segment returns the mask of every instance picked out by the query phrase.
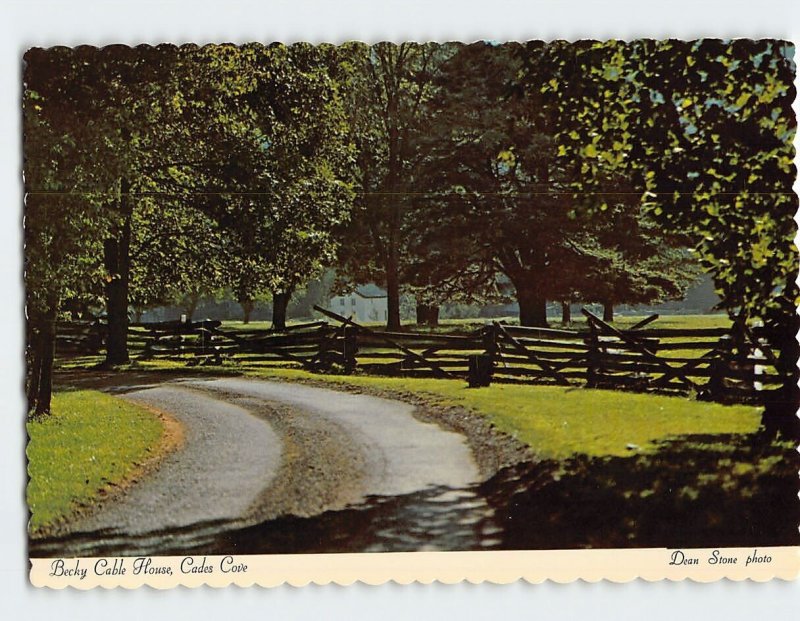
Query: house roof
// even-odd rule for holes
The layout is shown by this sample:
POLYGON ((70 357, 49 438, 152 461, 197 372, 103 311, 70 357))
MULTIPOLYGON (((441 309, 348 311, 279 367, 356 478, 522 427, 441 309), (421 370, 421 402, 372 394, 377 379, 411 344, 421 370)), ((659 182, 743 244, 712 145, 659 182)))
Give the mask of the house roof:
POLYGON ((382 298, 387 297, 386 291, 376 285, 372 283, 364 285, 360 285, 355 289, 355 293, 364 298, 382 298))

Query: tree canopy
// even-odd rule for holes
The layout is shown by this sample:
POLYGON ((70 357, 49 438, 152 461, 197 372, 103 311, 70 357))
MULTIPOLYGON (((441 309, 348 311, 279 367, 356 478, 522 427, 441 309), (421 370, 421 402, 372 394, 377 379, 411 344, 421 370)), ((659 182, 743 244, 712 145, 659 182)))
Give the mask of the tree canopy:
POLYGON ((596 301, 607 305, 650 302, 682 296, 701 264, 713 277, 724 307, 742 322, 765 322, 790 332, 797 319, 794 176, 793 45, 776 40, 608 41, 449 44, 233 45, 31 49, 26 55, 24 109, 26 285, 30 402, 36 410, 47 410, 55 318, 70 304, 100 307, 108 320, 107 364, 126 362, 129 308, 198 297, 225 287, 246 307, 256 298, 272 297, 274 327, 284 328, 290 295, 329 268, 350 285, 375 281, 388 289, 388 327, 400 327, 400 293, 412 294, 419 305, 500 301, 510 294, 519 302, 521 324, 545 325, 547 302, 596 301))
POLYGON ((797 251, 793 244, 797 198, 791 189, 796 175, 792 145, 797 123, 790 106, 795 96, 793 46, 787 42, 770 40, 699 40, 694 42, 638 40, 627 43, 621 41, 539 44, 527 45, 525 84, 562 112, 568 122, 558 128, 556 138, 560 160, 577 171, 572 186, 578 192, 601 197, 600 208, 608 203, 605 199, 626 186, 642 194, 642 203, 667 230, 689 232, 695 252, 713 276, 725 307, 755 320, 778 310, 793 316, 796 300, 797 251))
MULTIPOLYGON (((319 59, 325 50, 304 44, 273 46, 183 46, 32 49, 25 56, 25 110, 27 287, 30 312, 45 315, 51 325, 60 306, 75 292, 90 291, 103 297, 109 327, 107 362, 113 364, 126 363, 129 304, 144 304, 176 295, 193 296, 216 287, 237 263, 224 260, 232 254, 257 260, 262 284, 287 297, 296 285, 315 275, 332 256, 334 245, 329 229, 348 218, 351 199, 347 173, 350 157, 338 88, 319 59)), ((52 330, 42 350, 52 350, 52 330)), ((49 408, 49 395, 39 409, 49 408)))

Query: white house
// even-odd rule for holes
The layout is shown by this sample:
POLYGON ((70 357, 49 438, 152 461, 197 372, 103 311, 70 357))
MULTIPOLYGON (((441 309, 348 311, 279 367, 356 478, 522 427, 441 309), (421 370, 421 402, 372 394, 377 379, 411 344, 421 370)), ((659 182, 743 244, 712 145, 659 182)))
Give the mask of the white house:
POLYGON ((388 302, 386 292, 375 284, 358 285, 351 293, 333 297, 329 303, 329 309, 343 316, 351 318, 358 322, 385 322, 388 318, 388 302))

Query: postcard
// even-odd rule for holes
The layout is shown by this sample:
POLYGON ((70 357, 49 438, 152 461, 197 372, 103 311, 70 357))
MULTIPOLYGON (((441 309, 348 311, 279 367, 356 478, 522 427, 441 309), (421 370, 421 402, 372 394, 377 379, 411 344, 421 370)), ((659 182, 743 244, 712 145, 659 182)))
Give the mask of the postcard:
POLYGON ((23 58, 24 241, 30 581, 40 587, 249 585, 463 581, 795 579, 800 571, 800 490, 797 286, 794 43, 775 39, 504 42, 275 43, 31 48, 23 58))

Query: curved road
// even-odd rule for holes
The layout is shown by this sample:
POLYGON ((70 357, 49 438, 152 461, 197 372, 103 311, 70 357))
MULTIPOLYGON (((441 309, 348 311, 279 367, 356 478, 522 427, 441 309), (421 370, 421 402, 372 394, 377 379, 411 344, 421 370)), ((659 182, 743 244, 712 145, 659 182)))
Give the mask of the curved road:
POLYGON ((340 392, 302 385, 236 378, 179 380, 154 387, 121 387, 122 397, 168 412, 185 426, 185 445, 165 458, 156 472, 135 484, 125 493, 74 525, 72 531, 138 534, 222 520, 248 524, 285 515, 309 516, 359 503, 373 496, 400 496, 436 487, 463 488, 478 480, 478 469, 463 436, 413 418, 413 405, 370 396, 340 392))

